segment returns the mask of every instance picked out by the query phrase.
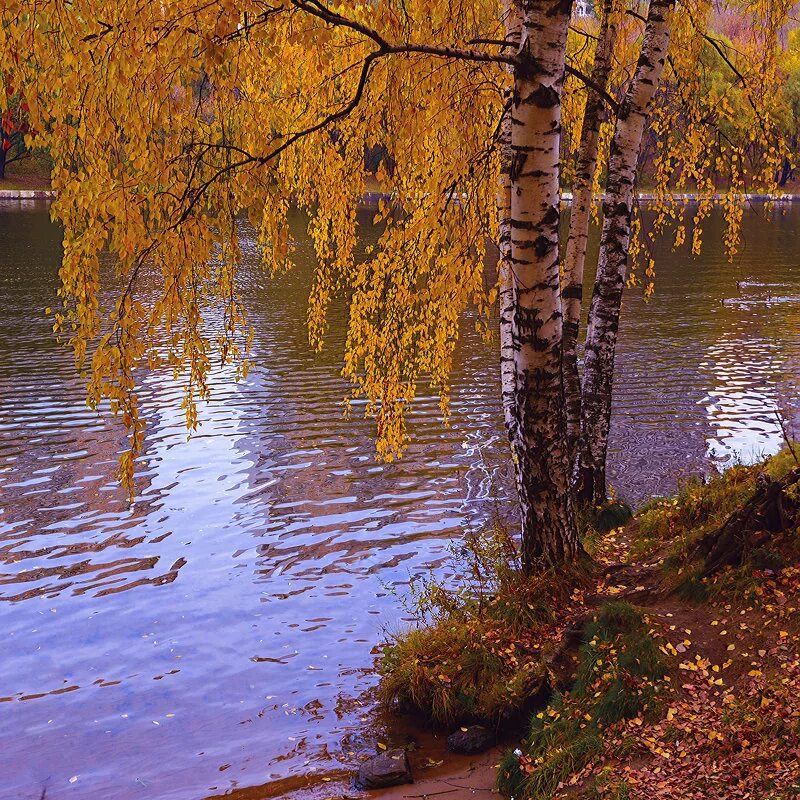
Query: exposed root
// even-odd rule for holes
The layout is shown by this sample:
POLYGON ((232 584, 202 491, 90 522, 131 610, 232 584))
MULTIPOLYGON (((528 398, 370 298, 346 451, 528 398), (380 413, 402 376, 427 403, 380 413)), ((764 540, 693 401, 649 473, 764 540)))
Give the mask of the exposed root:
POLYGON ((705 560, 700 577, 706 578, 727 566, 740 565, 749 551, 762 546, 776 534, 791 529, 798 521, 798 502, 790 493, 800 482, 800 468, 796 468, 779 480, 773 479, 764 472, 758 474, 755 494, 748 502, 731 514, 721 527, 705 535, 698 541, 694 554, 695 558, 705 560))

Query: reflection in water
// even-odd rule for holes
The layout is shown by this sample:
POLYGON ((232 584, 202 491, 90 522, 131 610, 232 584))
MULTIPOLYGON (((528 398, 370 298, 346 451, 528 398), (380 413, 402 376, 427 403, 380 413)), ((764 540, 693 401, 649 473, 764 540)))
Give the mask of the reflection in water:
POLYGON ((708 440, 708 455, 725 466, 737 459, 753 461, 781 447, 797 411, 797 379, 800 374, 800 361, 796 348, 786 347, 785 338, 788 332, 797 333, 800 322, 800 299, 796 284, 757 281, 750 279, 737 282, 738 295, 724 300, 737 321, 707 348, 707 359, 700 367, 710 375, 706 411, 712 430, 708 440))
POLYGON ((728 465, 736 458, 751 462, 779 448, 784 437, 781 427, 779 384, 759 379, 762 374, 774 375, 782 372, 785 356, 778 342, 759 338, 750 340, 739 334, 732 333, 721 336, 719 340, 708 348, 708 361, 700 366, 709 373, 710 383, 706 413, 713 432, 708 439, 710 457, 720 461, 722 466, 728 465))
MULTIPOLYGON (((53 302, 59 253, 59 231, 49 223, 45 206, 0 205, 0 600, 0 620, 7 637, 0 688, 0 774, 9 797, 67 796, 77 798, 155 797, 188 800, 234 791, 241 799, 301 793, 315 774, 333 776, 374 743, 362 731, 369 714, 371 652, 381 630, 402 626, 400 599, 410 577, 443 560, 448 539, 486 519, 494 500, 510 494, 504 438, 499 422, 494 350, 481 343, 468 319, 456 357, 450 428, 440 425, 437 399, 422 387, 412 416, 412 445, 402 462, 381 466, 372 459, 372 425, 364 420, 343 421, 340 401, 348 391, 339 374, 344 309, 335 309, 329 348, 322 354, 309 353, 303 327, 312 258, 299 217, 293 222, 300 244, 299 269, 270 281, 259 268, 253 243, 246 244, 241 286, 256 330, 253 372, 239 385, 220 371, 199 432, 187 443, 178 388, 167 374, 150 375, 142 395, 150 430, 132 508, 112 478, 123 436, 113 420, 88 411, 68 353, 55 344, 42 310, 53 302)), ((744 256, 728 265, 710 230, 702 259, 661 252, 656 296, 647 306, 636 296, 627 297, 621 336, 610 473, 617 489, 633 501, 672 489, 680 472, 708 470, 710 454, 724 462, 776 449, 781 438, 774 408, 796 415, 800 312, 797 234, 800 208, 766 226, 753 212, 746 219, 744 256)), ((364 240, 372 236, 365 214, 364 240)))

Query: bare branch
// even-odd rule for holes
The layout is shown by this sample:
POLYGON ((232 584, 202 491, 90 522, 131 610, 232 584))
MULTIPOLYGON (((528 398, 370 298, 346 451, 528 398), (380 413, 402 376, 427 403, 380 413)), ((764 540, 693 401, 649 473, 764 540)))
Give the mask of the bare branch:
POLYGON ((572 66, 567 64, 565 68, 566 72, 580 80, 586 87, 595 91, 609 106, 616 114, 619 109, 619 103, 611 95, 588 76, 572 66))
POLYGON ((453 47, 441 47, 414 43, 392 44, 374 29, 332 11, 319 0, 290 0, 293 6, 332 25, 345 27, 357 32, 376 43, 383 54, 406 54, 417 53, 457 60, 516 65, 516 58, 511 56, 494 55, 480 51, 453 47))

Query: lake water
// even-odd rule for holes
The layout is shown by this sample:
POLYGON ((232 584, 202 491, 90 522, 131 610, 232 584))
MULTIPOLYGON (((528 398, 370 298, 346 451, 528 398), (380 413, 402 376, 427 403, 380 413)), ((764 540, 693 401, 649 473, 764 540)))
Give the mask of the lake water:
MULTIPOLYGON (((487 518, 494 498, 508 495, 504 439, 499 420, 496 354, 466 324, 455 362, 452 425, 441 427, 437 399, 421 391, 412 420, 413 442, 404 460, 386 467, 373 461, 370 421, 342 419, 341 401, 348 389, 339 376, 342 310, 335 310, 329 349, 319 356, 308 352, 304 323, 312 257, 299 216, 295 221, 301 264, 276 280, 265 278, 250 245, 241 283, 256 331, 253 372, 239 385, 220 373, 200 431, 187 442, 178 389, 166 373, 148 377, 143 402, 150 427, 133 508, 112 478, 123 438, 114 421, 89 411, 69 352, 57 346, 42 310, 53 303, 61 240, 43 205, 0 204, 0 626, 4 634, 0 675, 0 794, 4 798, 74 798, 192 800, 230 793, 239 800, 290 795, 299 776, 336 777, 373 746, 370 701, 372 650, 384 631, 400 628, 409 577, 443 561, 448 540, 487 518)), ((677 477, 771 452, 782 442, 777 413, 790 425, 797 421, 800 372, 800 207, 770 215, 757 206, 746 213, 742 254, 730 265, 722 252, 718 220, 712 221, 700 259, 660 248, 656 295, 648 305, 632 292, 626 298, 619 351, 610 475, 619 493, 633 501, 675 489, 677 477)))

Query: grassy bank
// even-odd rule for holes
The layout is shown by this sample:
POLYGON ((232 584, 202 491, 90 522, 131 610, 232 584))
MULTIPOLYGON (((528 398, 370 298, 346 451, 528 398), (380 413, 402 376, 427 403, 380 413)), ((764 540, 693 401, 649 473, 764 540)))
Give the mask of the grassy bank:
POLYGON ((495 724, 506 721, 525 710, 545 689, 547 644, 556 637, 562 623, 558 614, 582 603, 582 586, 588 581, 588 573, 576 567, 568 577, 550 572, 531 578, 523 576, 513 542, 504 526, 497 522, 479 535, 471 536, 452 554, 457 577, 449 588, 432 577, 414 585, 414 607, 419 625, 395 637, 384 649, 381 665, 380 695, 383 702, 403 710, 420 712, 439 725, 450 726, 471 722, 495 724))
POLYGON ((22 158, 7 165, 4 179, 0 180, 0 190, 29 190, 50 189, 51 183, 51 174, 52 162, 47 154, 39 151, 34 151, 22 158))
POLYGON ((508 750, 498 770, 498 786, 506 796, 534 800, 562 797, 607 798, 758 798, 784 800, 800 796, 800 613, 800 538, 798 532, 800 501, 794 456, 788 450, 756 466, 738 466, 710 480, 686 483, 675 497, 655 500, 641 509, 633 521, 603 534, 599 525, 585 525, 585 535, 595 563, 566 575, 522 576, 502 525, 468 542, 458 551, 460 579, 450 589, 430 579, 417 589, 418 625, 389 642, 381 662, 383 700, 405 709, 414 708, 445 727, 475 720, 499 725, 527 718, 520 742, 508 750), (743 533, 720 568, 716 558, 733 516, 743 533), (783 478, 777 524, 762 510, 773 506, 750 501, 769 496, 783 478))

